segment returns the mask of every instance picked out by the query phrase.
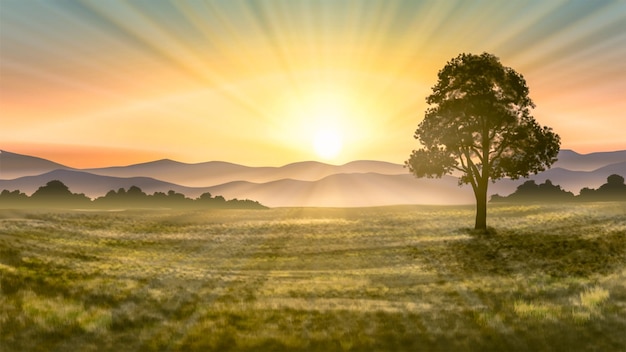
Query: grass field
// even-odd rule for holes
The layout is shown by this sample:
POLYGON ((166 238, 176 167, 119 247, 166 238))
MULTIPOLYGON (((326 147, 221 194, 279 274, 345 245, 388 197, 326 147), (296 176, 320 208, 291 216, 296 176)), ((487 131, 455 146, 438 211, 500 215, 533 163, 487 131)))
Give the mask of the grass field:
POLYGON ((0 351, 229 351, 311 350, 324 351, 626 351, 626 202, 557 205, 494 205, 489 208, 491 236, 472 233, 474 207, 437 207, 415 206, 345 209, 283 209, 259 210, 69 212, 0 210, 0 351))

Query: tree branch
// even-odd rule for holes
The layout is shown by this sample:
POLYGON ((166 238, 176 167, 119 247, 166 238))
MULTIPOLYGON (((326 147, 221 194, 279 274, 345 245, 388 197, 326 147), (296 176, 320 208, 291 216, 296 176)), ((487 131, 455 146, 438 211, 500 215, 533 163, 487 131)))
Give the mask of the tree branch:
MULTIPOLYGON (((467 161, 467 169, 466 173, 469 179, 474 190, 475 192, 477 188, 477 181, 478 181, 477 177, 481 175, 478 169, 471 159, 471 157, 469 153, 469 150, 465 148, 461 148, 461 151, 465 157, 467 161)), ((462 164, 464 164, 461 155, 459 158, 462 162, 462 164)))
POLYGON ((482 156, 480 152, 480 147, 473 145, 472 145, 468 147, 470 148, 472 152, 474 152, 482 164, 484 164, 484 161, 482 156))
MULTIPOLYGON (((507 137, 509 136, 505 135, 504 136, 498 147, 493 151, 494 155, 491 159, 489 165, 490 169, 495 160, 500 160, 502 152, 505 150, 508 144, 507 141, 507 137)), ((491 150, 490 153, 491 155, 491 150)))

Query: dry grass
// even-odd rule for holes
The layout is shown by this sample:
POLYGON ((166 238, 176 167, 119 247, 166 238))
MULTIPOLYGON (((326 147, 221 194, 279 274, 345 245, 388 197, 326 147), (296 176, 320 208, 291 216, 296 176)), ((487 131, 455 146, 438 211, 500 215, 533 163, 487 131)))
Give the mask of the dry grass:
POLYGON ((472 207, 396 207, 345 209, 274 209, 266 211, 224 210, 203 211, 95 212, 0 211, 0 351, 132 350, 153 351, 295 350, 354 351, 545 350, 626 351, 626 220, 626 203, 564 205, 492 206, 489 220, 496 234, 482 237, 469 230, 473 217, 472 207))

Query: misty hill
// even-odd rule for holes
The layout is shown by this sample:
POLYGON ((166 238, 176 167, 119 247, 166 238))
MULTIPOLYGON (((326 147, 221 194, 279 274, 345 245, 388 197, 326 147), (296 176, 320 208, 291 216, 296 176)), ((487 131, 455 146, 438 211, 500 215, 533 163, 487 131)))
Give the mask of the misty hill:
POLYGON ((137 186, 147 193, 164 192, 171 190, 181 193, 193 198, 198 196, 207 191, 208 188, 198 188, 186 187, 162 181, 147 177, 139 177, 123 178, 95 175, 83 171, 65 170, 57 170, 34 176, 27 176, 11 180, 0 180, 0 190, 19 190, 29 195, 36 191, 39 187, 53 180, 58 180, 69 187, 74 193, 83 193, 91 198, 105 195, 108 191, 137 186))
POLYGON ((337 166, 311 161, 294 163, 279 167, 250 167, 226 162, 216 161, 193 164, 189 164, 165 159, 152 162, 119 167, 112 167, 83 170, 94 174, 107 176, 124 177, 144 176, 191 187, 202 187, 221 184, 234 181, 247 181, 255 183, 262 183, 284 179, 290 179, 308 181, 315 181, 334 174, 355 173, 366 173, 371 172, 391 175, 408 173, 402 165, 377 161, 356 161, 337 166))
POLYGON ((561 150, 558 155, 558 160, 553 167, 556 167, 574 171, 592 171, 608 165, 626 162, 626 151, 603 152, 599 152, 587 154, 580 154, 570 150, 561 150))
POLYGON ((344 174, 332 175, 316 181, 306 181, 286 179, 262 183, 253 183, 245 181, 237 181, 211 187, 187 187, 146 177, 121 178, 108 176, 94 175, 86 172, 69 170, 57 170, 36 176, 27 176, 12 180, 0 180, 0 189, 18 190, 30 195, 42 185, 53 180, 61 181, 76 193, 83 193, 91 198, 102 196, 109 191, 137 186, 147 193, 174 191, 181 193, 193 199, 206 192, 216 195, 220 195, 228 199, 252 199, 268 206, 362 206, 404 204, 463 204, 473 202, 472 194, 469 188, 458 188, 456 178, 447 175, 443 180, 425 179, 417 179, 410 175, 384 175, 372 173, 362 174, 344 174))
POLYGON ((140 176, 149 177, 169 182, 190 186, 207 186, 237 180, 242 176, 254 173, 256 168, 226 162, 216 161, 193 164, 179 162, 168 159, 163 159, 155 161, 125 166, 121 166, 101 168, 85 169, 84 171, 97 175, 117 177, 136 177, 140 176))
MULTIPOLYGON (((385 175, 374 173, 356 173, 331 175, 316 181, 308 181, 285 179, 261 183, 254 183, 246 181, 236 181, 210 187, 187 187, 146 177, 138 177, 124 178, 96 175, 80 171, 64 170, 57 170, 41 175, 24 177, 13 180, 0 180, 0 189, 18 190, 31 195, 40 185, 56 179, 61 181, 77 193, 83 193, 92 198, 104 195, 107 191, 136 186, 148 193, 175 191, 193 199, 206 192, 216 195, 221 195, 228 199, 253 199, 269 207, 284 206, 366 206, 408 204, 471 204, 474 200, 470 186, 459 187, 456 177, 446 176, 441 179, 416 179, 411 174, 395 175, 385 175)), ((577 193, 584 187, 596 188, 606 180, 607 174, 601 169, 591 172, 580 172, 558 169, 531 177, 538 182, 545 182, 546 178, 561 185, 567 184, 571 188, 573 184, 582 185, 572 192, 577 193), (590 181, 600 178, 597 186, 590 181)), ((489 194, 510 194, 526 180, 503 180, 491 185, 489 194)), ((564 189, 569 190, 565 185, 564 189)))
POLYGON ((374 173, 360 174, 355 173, 332 175, 317 181, 306 181, 286 179, 259 184, 242 181, 233 182, 209 188, 211 193, 220 194, 227 198, 240 197, 245 197, 256 200, 263 204, 271 207, 284 206, 347 207, 410 204, 469 204, 473 202, 473 195, 470 188, 458 188, 456 178, 447 176, 440 180, 432 179, 417 179, 410 174, 402 175, 383 175, 374 173))
MULTIPOLYGON (((375 161, 357 161, 338 166, 315 162, 305 162, 289 164, 281 167, 251 167, 217 161, 194 164, 187 164, 165 159, 152 162, 125 166, 83 170, 74 170, 43 159, 3 152, 2 157, 10 161, 2 164, 2 175, 58 167, 63 168, 36 175, 31 175, 10 180, 0 180, 0 189, 17 190, 31 194, 41 185, 55 179, 60 180, 75 192, 83 193, 92 198, 103 196, 107 191, 136 186, 148 193, 174 191, 194 199, 205 192, 231 199, 253 199, 271 207, 282 206, 369 206, 399 204, 470 204, 474 202, 471 186, 459 187, 456 177, 447 176, 442 179, 415 179, 402 165, 375 161)), ((626 175, 626 159, 589 171, 574 171, 557 167, 529 178, 541 184, 548 180, 577 195, 582 188, 599 188, 611 174, 626 175)), ((580 167, 618 159, 626 152, 598 153, 583 155, 563 151, 564 158, 563 163, 580 167)), ((511 193, 528 179, 512 180, 505 179, 489 185, 489 195, 497 194, 504 195, 511 193)))
POLYGON ((0 150, 0 180, 12 179, 25 176, 37 175, 59 169, 72 169, 64 165, 60 164, 41 158, 14 153, 3 150, 0 150))
MULTIPOLYGON (((378 161, 356 161, 341 165, 331 165, 313 161, 294 163, 279 167, 249 167, 231 163, 216 161, 193 164, 182 163, 166 159, 158 161, 121 167, 115 167, 83 170, 94 174, 119 177, 129 177, 144 176, 190 187, 202 187, 218 185, 235 181, 247 181, 253 183, 265 183, 287 179, 306 181, 317 181, 329 176, 343 174, 374 173, 384 175, 407 175, 408 171, 403 165, 378 161)), ((565 189, 577 193, 582 187, 596 187, 602 184, 608 175, 615 173, 620 174, 624 173, 626 160, 626 151, 602 153, 595 153, 583 155, 565 149, 559 155, 560 159, 553 168, 530 178, 544 183, 546 179, 558 180, 565 189)), ((517 181, 510 181, 517 186, 522 183, 517 181)), ((505 179, 504 186, 508 183, 505 179)))
MULTIPOLYGON (((356 161, 341 165, 331 165, 312 161, 295 163, 279 167, 252 167, 219 161, 190 164, 166 159, 125 166, 86 169, 80 170, 97 175, 127 178, 132 177, 148 177, 167 182, 190 187, 207 187, 235 181, 246 181, 254 183, 265 183, 285 179, 308 181, 316 181, 331 175, 357 173, 375 173, 383 175, 406 175, 409 171, 399 164, 377 161, 356 161)), ((580 187, 599 186, 609 174, 622 172, 624 166, 620 163, 626 163, 626 151, 607 152, 580 154, 570 150, 562 150, 559 154, 559 159, 552 169, 543 174, 553 178, 566 176, 569 180, 560 183, 570 191, 578 192, 580 187), (605 167, 615 168, 610 172, 606 169, 597 175, 573 176, 566 171, 583 171, 592 172, 605 167), (594 184, 587 184, 585 178, 594 184), (602 176, 605 171, 609 173, 602 176)), ((73 169, 63 165, 39 158, 4 151, 0 155, 0 179, 9 179, 25 176, 37 175, 59 169, 73 169)), ((544 181, 540 173, 538 181, 544 181)))
MULTIPOLYGON (((399 175, 385 175, 374 173, 335 174, 316 181, 306 181, 286 179, 264 183, 254 183, 243 181, 232 182, 207 188, 213 194, 220 194, 228 198, 250 198, 270 207, 283 206, 319 206, 342 207, 412 204, 473 204, 475 200, 470 185, 459 187, 457 177, 445 176, 440 179, 418 179, 408 173, 399 175)), ((590 172, 572 171, 560 169, 551 170, 529 178, 539 183, 545 183, 548 179, 560 185, 567 191, 578 194, 583 187, 596 188, 605 183, 607 177, 614 173, 626 175, 626 163, 612 165, 590 172)), ((529 179, 511 180, 505 179, 489 185, 489 195, 498 194, 502 195, 511 193, 529 179)))

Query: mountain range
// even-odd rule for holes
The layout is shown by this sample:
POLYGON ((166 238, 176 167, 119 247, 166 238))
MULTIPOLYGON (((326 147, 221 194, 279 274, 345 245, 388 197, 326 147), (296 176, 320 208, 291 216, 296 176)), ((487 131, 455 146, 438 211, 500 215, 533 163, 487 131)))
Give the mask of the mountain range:
MULTIPOLYGON (((0 154, 0 189, 17 190, 30 194, 39 187, 54 179, 62 181, 75 193, 82 193, 93 198, 104 195, 109 190, 137 186, 147 193, 172 190, 194 198, 205 192, 231 199, 252 199, 270 207, 287 206, 325 206, 342 207, 405 204, 470 204, 475 201, 470 186, 459 187, 457 177, 445 176, 441 179, 415 179, 403 165, 379 161, 356 161, 341 165, 332 165, 311 161, 294 163, 279 167, 252 167, 219 161, 214 161, 191 164, 165 159, 131 165, 84 169, 73 168, 48 160, 2 150, 0 154)), ((541 183, 548 179, 577 195, 582 187, 597 188, 612 174, 626 175, 626 151, 579 154, 570 150, 562 150, 553 168, 529 178, 541 183)), ((490 194, 508 195, 527 179, 513 180, 504 179, 490 185, 490 194)))

